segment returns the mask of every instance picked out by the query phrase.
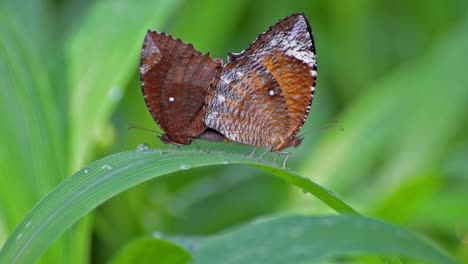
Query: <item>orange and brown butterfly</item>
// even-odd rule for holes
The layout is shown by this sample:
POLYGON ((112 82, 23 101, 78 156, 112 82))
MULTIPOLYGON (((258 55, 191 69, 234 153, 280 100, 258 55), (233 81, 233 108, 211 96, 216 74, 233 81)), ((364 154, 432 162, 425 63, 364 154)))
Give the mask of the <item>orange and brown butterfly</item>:
POLYGON ((317 65, 315 48, 311 28, 305 14, 294 14, 281 20, 266 32, 262 34, 245 50, 237 54, 229 54, 229 61, 224 67, 215 87, 210 88, 206 98, 204 123, 209 127, 221 133, 228 139, 235 142, 266 148, 271 151, 279 152, 285 148, 299 145, 303 139, 295 136, 304 123, 310 109, 315 89, 317 73, 317 65))

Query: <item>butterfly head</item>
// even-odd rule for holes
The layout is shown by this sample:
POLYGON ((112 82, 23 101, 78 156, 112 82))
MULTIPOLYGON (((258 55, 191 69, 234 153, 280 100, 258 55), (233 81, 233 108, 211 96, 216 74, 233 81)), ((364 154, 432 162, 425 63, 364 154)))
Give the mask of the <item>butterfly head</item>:
POLYGON ((183 145, 187 145, 191 143, 192 139, 188 138, 189 137, 184 137, 181 142, 181 138, 176 138, 179 140, 175 140, 171 138, 166 134, 161 135, 163 136, 158 136, 161 141, 165 144, 170 144, 183 145))

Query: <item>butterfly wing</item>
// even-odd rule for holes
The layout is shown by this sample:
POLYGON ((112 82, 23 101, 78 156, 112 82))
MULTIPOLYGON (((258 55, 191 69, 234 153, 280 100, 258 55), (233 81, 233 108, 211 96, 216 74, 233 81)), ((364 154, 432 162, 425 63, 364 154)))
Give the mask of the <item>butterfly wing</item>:
POLYGON ((315 50, 312 33, 306 17, 302 14, 295 14, 283 19, 260 36, 250 45, 248 49, 238 54, 229 54, 229 62, 225 65, 216 89, 210 89, 206 99, 205 114, 205 122, 207 126, 220 132, 230 140, 241 143, 263 147, 271 147, 274 152, 292 145, 297 146, 301 140, 295 137, 305 121, 312 102, 315 86, 317 70, 315 50))
POLYGON ((192 138, 200 136, 207 128, 203 121, 203 114, 202 110, 208 88, 220 73, 222 65, 220 61, 211 59, 208 55, 203 55, 194 49, 192 45, 183 42, 163 33, 148 31, 145 38, 140 59, 140 79, 144 97, 149 110, 153 118, 166 133, 162 138, 166 141, 181 144, 190 144, 192 138))

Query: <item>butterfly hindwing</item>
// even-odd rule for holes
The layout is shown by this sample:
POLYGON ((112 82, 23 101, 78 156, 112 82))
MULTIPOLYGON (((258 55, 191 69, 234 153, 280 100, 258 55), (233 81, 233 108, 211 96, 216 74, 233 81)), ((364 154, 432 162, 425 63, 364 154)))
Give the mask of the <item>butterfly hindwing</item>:
POLYGON ((213 60, 207 55, 203 55, 190 45, 163 33, 148 31, 145 37, 140 60, 140 78, 145 100, 151 114, 155 120, 165 132, 164 141, 180 144, 190 144, 192 138, 196 138, 203 134, 207 128, 203 121, 203 107, 207 90, 221 72, 221 61, 213 60))

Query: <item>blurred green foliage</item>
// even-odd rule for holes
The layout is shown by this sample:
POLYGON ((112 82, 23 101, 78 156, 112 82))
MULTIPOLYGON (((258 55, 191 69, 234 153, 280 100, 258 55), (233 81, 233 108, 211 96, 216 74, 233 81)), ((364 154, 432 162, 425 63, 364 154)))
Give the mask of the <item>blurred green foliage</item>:
MULTIPOLYGON (((151 132, 126 130, 129 123, 156 129, 144 103, 138 81, 138 57, 144 34, 148 28, 165 32, 192 44, 200 51, 224 58, 226 53, 242 51, 258 35, 281 18, 295 12, 303 12, 308 16, 314 33, 319 65, 317 91, 310 115, 303 129, 307 136, 298 150, 293 148, 289 167, 331 189, 364 214, 397 223, 430 237, 461 261, 468 261, 468 80, 468 0, 430 1, 374 1, 366 0, 344 1, 305 0, 287 1, 142 0, 92 1, 30 1, 0 0, 0 121, 3 125, 0 131, 0 245, 34 204, 65 178, 95 159, 119 151, 133 149, 140 143, 148 143, 155 147, 164 147, 151 132), (325 130, 320 128, 336 121, 336 125, 325 130)), ((303 193, 250 167, 224 166, 178 172, 176 177, 166 177, 143 184, 120 195, 105 204, 63 236, 42 259, 42 263, 100 263, 107 260, 130 240, 153 233, 195 235, 210 234, 263 215, 294 212, 321 214, 330 210, 303 193)), ((251 148, 239 145, 199 142, 206 148, 229 152, 250 152, 251 148)))

